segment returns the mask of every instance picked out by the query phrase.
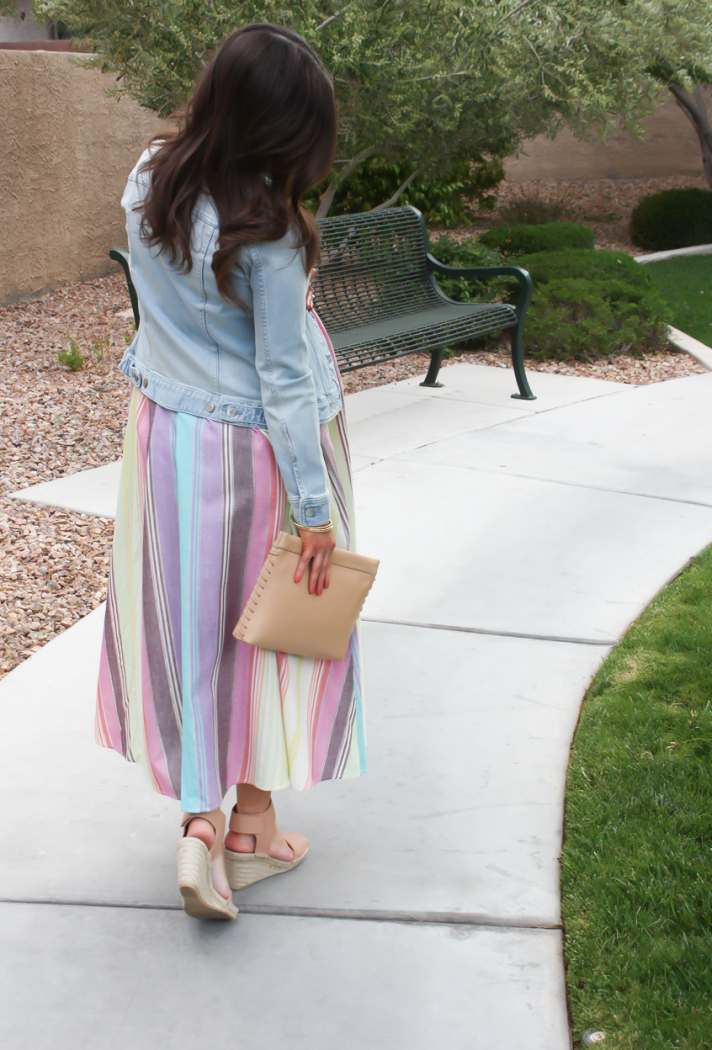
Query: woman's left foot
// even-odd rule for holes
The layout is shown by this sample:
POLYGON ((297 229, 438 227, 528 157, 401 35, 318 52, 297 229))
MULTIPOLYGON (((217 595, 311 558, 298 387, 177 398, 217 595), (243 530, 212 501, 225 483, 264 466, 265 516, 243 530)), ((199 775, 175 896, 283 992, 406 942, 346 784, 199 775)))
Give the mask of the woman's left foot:
POLYGON ((298 833, 281 833, 277 827, 273 802, 271 800, 266 811, 256 814, 240 813, 235 806, 230 815, 229 832, 225 840, 225 863, 229 885, 234 890, 242 889, 253 883, 297 867, 308 853, 308 840, 298 833))
POLYGON ((223 843, 226 819, 220 809, 208 813, 198 814, 184 814, 182 822, 184 835, 177 844, 178 881, 185 911, 190 916, 203 919, 234 919, 238 912, 232 901, 226 873, 223 843))

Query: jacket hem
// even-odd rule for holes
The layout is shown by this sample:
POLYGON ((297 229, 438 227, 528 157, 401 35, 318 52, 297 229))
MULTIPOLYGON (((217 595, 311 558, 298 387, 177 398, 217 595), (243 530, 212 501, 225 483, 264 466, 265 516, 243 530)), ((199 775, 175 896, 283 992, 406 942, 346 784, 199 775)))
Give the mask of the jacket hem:
MULTIPOLYGON (((196 416, 235 425, 268 429, 262 403, 239 398, 220 395, 207 391, 195 389, 169 381, 149 369, 141 369, 129 347, 118 367, 125 376, 151 400, 171 411, 184 412, 196 416)), ((317 410, 320 424, 330 422, 342 408, 342 397, 338 394, 317 400, 317 410)))

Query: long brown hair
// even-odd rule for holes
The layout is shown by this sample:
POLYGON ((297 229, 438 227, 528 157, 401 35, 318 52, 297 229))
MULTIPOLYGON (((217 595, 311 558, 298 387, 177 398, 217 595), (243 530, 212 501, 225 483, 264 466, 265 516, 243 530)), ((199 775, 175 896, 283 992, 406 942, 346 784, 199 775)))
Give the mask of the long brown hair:
POLYGON ((332 81, 316 54, 300 35, 285 27, 257 23, 237 30, 226 40, 202 74, 185 109, 180 130, 173 136, 159 135, 153 141, 160 143, 145 166, 150 175, 150 187, 140 207, 142 212, 141 233, 148 243, 166 252, 171 263, 186 272, 192 268, 191 250, 192 214, 201 194, 208 193, 215 204, 220 224, 219 242, 212 264, 221 296, 240 304, 230 278, 244 243, 280 240, 292 227, 298 235, 294 246, 305 248, 307 273, 318 257, 319 239, 317 223, 300 204, 305 192, 324 178, 333 163, 336 139, 336 119, 332 81))

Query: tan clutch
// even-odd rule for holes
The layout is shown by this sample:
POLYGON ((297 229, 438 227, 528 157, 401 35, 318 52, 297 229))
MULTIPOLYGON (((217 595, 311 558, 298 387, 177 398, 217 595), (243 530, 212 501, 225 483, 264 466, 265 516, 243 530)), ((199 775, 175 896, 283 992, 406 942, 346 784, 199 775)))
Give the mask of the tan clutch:
POLYGON ((261 648, 315 658, 342 660, 346 655, 351 634, 366 597, 372 586, 379 564, 376 560, 338 548, 333 551, 329 586, 320 596, 309 594, 307 570, 297 585, 294 578, 303 543, 299 537, 280 532, 267 558, 251 596, 233 633, 236 639, 261 648))

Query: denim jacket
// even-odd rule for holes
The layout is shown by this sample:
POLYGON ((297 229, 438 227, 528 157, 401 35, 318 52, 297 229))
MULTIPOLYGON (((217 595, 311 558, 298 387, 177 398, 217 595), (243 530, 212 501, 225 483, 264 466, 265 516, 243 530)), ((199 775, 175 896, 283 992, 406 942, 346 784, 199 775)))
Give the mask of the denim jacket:
POLYGON ((121 203, 126 213, 131 275, 139 300, 141 324, 119 367, 145 394, 163 407, 236 425, 266 429, 297 521, 318 525, 330 520, 330 507, 326 471, 320 444, 320 424, 332 420, 341 408, 341 388, 329 346, 317 318, 306 309, 307 280, 303 250, 294 249, 292 233, 280 241, 245 246, 233 276, 234 286, 245 308, 228 303, 219 294, 211 262, 218 243, 219 223, 212 199, 201 197, 193 215, 191 272, 182 274, 157 248, 149 248, 139 235, 141 215, 134 210, 148 189, 148 176, 138 171, 149 155, 146 151, 131 174, 121 203))

